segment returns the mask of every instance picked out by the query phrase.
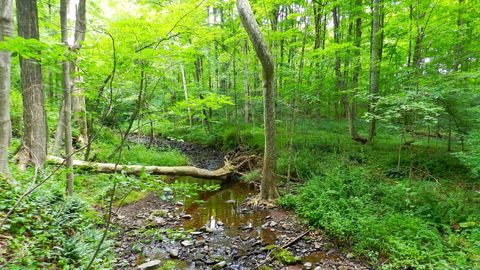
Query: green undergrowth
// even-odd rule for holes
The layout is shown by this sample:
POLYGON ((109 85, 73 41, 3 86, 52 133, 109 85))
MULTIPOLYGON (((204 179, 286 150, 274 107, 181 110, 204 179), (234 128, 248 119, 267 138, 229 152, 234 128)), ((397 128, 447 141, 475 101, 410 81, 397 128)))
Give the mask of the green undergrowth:
MULTIPOLYGON (((88 263, 102 236, 104 221, 87 201, 78 196, 70 198, 65 197, 65 186, 58 180, 63 179, 63 173, 60 173, 22 201, 2 229, 0 235, 8 240, 0 248, 0 269, 84 269, 88 263)), ((18 184, 14 187, 4 180, 0 180, 0 219, 4 218, 7 211, 11 209, 13 205, 25 190, 30 187, 33 176, 33 172, 29 170, 25 173, 21 174, 14 172, 14 176, 18 184)), ((93 265, 93 269, 103 269, 113 267, 114 259, 112 241, 107 239, 102 246, 98 256, 93 265)))
POLYGON ((298 189, 296 194, 287 194, 279 200, 283 206, 292 208, 311 225, 322 229, 339 240, 351 245, 357 254, 367 257, 374 266, 385 269, 400 269, 408 266, 417 269, 480 269, 480 195, 474 190, 466 189, 449 180, 428 180, 410 179, 403 177, 393 179, 386 177, 381 167, 376 164, 359 166, 358 160, 352 160, 349 155, 331 154, 317 161, 317 168, 322 169, 322 173, 313 174, 303 187, 298 189))

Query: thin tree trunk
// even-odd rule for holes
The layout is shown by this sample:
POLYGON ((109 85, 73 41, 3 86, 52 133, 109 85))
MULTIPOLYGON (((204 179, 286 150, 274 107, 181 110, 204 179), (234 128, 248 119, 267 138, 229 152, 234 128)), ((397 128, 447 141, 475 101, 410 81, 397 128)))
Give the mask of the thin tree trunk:
MULTIPOLYGON (((11 83, 10 79, 11 71, 11 53, 7 51, 0 51, 0 176, 10 177, 8 165, 8 150, 10 143, 11 135, 10 104, 10 87, 11 83)), ((5 37, 11 37, 13 34, 13 25, 12 0, 0 0, 0 42, 4 41, 5 37)))
POLYGON ((375 103, 377 102, 379 93, 380 75, 381 63, 382 55, 383 33, 382 21, 383 15, 383 0, 373 0, 373 13, 371 39, 370 73, 370 93, 369 112, 374 115, 371 120, 368 141, 371 142, 376 134, 376 116, 375 103))
POLYGON ((262 65, 264 105, 265 146, 263 165, 263 175, 261 183, 261 193, 260 198, 267 201, 274 200, 278 197, 278 192, 275 173, 276 169, 276 155, 275 104, 276 89, 275 88, 275 65, 272 57, 262 33, 256 21, 248 0, 237 0, 237 6, 242 23, 249 36, 258 57, 262 65))
MULTIPOLYGON (((64 100, 63 105, 63 120, 64 140, 67 172, 67 195, 69 196, 73 195, 73 183, 74 179, 73 168, 73 157, 72 134, 72 122, 71 124, 72 116, 72 98, 71 93, 72 85, 70 77, 71 72, 70 71, 71 66, 69 61, 65 60, 62 64, 62 80, 63 96, 64 100)), ((67 8, 69 4, 69 0, 61 0, 60 5, 61 33, 62 42, 66 47, 70 47, 68 40, 68 23, 67 8)))
POLYGON ((249 41, 245 40, 244 49, 244 122, 249 124, 250 120, 250 107, 251 109, 250 90, 249 65, 248 56, 248 42, 249 41))
MULTIPOLYGON (((47 124, 44 104, 43 83, 42 69, 40 63, 34 59, 28 59, 20 57, 21 78, 22 98, 23 101, 24 135, 21 148, 17 155, 20 170, 24 170, 29 162, 33 163, 35 167, 43 167, 46 159, 47 147, 47 124)), ((38 19, 37 4, 37 0, 16 0, 17 13, 18 33, 20 37, 27 39, 39 39, 38 19)))
POLYGON ((182 85, 183 84, 185 100, 186 102, 188 112, 189 124, 191 128, 193 125, 191 109, 189 105, 188 89, 187 86, 185 75, 184 67, 185 66, 181 65, 182 85))

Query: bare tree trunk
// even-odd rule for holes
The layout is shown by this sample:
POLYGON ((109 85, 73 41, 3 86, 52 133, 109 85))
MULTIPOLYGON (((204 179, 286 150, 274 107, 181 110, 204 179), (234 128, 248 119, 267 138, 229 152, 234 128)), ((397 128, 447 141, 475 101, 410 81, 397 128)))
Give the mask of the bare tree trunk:
MULTIPOLYGON (((383 19, 383 0, 373 0, 373 12, 371 40, 370 72, 370 97, 369 112, 375 115, 375 104, 378 99, 379 92, 380 74, 381 62, 382 56, 383 34, 382 17, 383 19)), ((368 141, 371 142, 376 134, 376 119, 374 116, 371 120, 368 141)))
POLYGON ((258 57, 262 65, 264 105, 265 146, 263 165, 263 175, 261 183, 261 199, 266 201, 275 200, 278 196, 278 192, 275 173, 276 169, 276 148, 275 111, 275 98, 276 94, 275 83, 275 67, 274 62, 265 40, 256 21, 248 0, 237 0, 237 6, 241 20, 249 36, 258 57))
POLYGON ((184 90, 184 94, 187 107, 188 112, 189 124, 191 128, 193 125, 191 109, 189 105, 188 92, 188 90, 185 75, 184 67, 185 66, 181 65, 181 69, 182 81, 184 90))
POLYGON ((244 49, 244 122, 249 124, 250 120, 250 109, 251 105, 250 94, 250 83, 249 72, 248 51, 248 42, 249 41, 245 40, 244 49))
POLYGON ((54 144, 52 149, 52 153, 57 155, 60 151, 63 140, 64 134, 64 114, 65 116, 64 109, 64 99, 60 108, 57 126, 55 135, 54 144))
MULTIPOLYGON (((33 163, 35 167, 43 167, 46 159, 47 147, 47 124, 44 104, 43 83, 42 69, 40 63, 34 59, 26 59, 20 56, 21 79, 22 97, 23 101, 24 135, 21 148, 17 155, 20 170, 24 170, 29 162, 33 163)), ((20 37, 27 39, 39 39, 38 19, 37 4, 37 0, 16 0, 17 13, 18 33, 20 37)))
MULTIPOLYGON (((10 143, 11 135, 10 104, 10 88, 11 80, 10 82, 11 68, 11 53, 7 51, 0 51, 0 176, 3 175, 9 178, 8 157, 8 148, 10 143)), ((11 37, 13 33, 13 25, 12 0, 0 0, 0 43, 7 37, 11 37)))
MULTIPOLYGON (((71 93, 72 85, 70 77, 71 72, 70 71, 71 66, 69 61, 65 60, 62 64, 62 84, 64 101, 63 102, 63 122, 62 122, 64 133, 64 140, 67 172, 67 195, 69 196, 73 195, 73 183, 74 179, 73 168, 73 161, 72 130, 72 116, 71 112, 72 108, 72 98, 71 93)), ((67 8, 70 0, 61 0, 60 5, 61 33, 62 41, 66 47, 70 47, 68 40, 68 25, 67 8)))
MULTIPOLYGON (((82 81, 82 77, 78 76, 72 81, 72 113, 73 119, 77 126, 79 130, 79 141, 82 145, 86 145, 88 141, 88 132, 86 114, 86 104, 85 95, 83 89, 76 87, 77 83, 82 81)), ((73 50, 79 50, 85 38, 86 24, 86 0, 79 0, 76 13, 75 27, 74 40, 73 50)), ((70 72, 76 71, 73 65, 70 72)))

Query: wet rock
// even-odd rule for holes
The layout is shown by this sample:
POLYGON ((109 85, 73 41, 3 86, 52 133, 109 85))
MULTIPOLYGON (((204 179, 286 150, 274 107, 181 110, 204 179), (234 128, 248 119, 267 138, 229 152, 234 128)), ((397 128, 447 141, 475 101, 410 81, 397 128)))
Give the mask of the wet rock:
POLYGON ((305 264, 304 262, 303 268, 307 270, 310 270, 312 267, 313 266, 311 262, 306 262, 305 264))
POLYGON ((161 263, 161 261, 159 260, 153 260, 142 264, 137 267, 137 269, 146 269, 144 270, 150 269, 154 269, 158 267, 161 263))
POLYGON ((213 266, 213 269, 216 270, 221 269, 226 266, 227 262, 226 264, 226 261, 222 261, 218 263, 213 266))
POLYGON ((206 255, 207 254, 201 253, 196 253, 194 256, 194 260, 199 261, 204 259, 206 255))
POLYGON ((195 247, 200 247, 205 245, 206 244, 206 240, 204 239, 199 239, 195 241, 195 247))
POLYGON ((185 240, 181 242, 181 245, 185 247, 187 247, 193 245, 193 242, 189 240, 185 240))
POLYGON ((169 250, 169 255, 173 258, 177 258, 179 255, 179 250, 174 248, 173 248, 169 250))
POLYGON ((192 216, 189 214, 181 214, 181 218, 186 219, 192 219, 192 216))

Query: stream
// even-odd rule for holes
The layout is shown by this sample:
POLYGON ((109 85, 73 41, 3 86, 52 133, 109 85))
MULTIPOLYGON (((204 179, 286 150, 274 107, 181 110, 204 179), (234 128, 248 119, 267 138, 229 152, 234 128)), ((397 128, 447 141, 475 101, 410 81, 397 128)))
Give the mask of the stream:
MULTIPOLYGON (((220 189, 209 191, 202 191, 193 196, 187 197, 183 194, 179 196, 168 187, 159 192, 150 194, 142 200, 121 207, 113 219, 118 229, 115 245, 115 251, 119 259, 115 269, 197 269, 358 269, 369 269, 349 253, 338 248, 319 231, 312 231, 291 244, 299 236, 308 231, 308 227, 297 220, 293 214, 280 208, 262 209, 254 209, 243 204, 246 198, 256 193, 254 186, 240 181, 228 181, 198 179, 187 177, 177 177, 170 181, 178 183, 195 183, 199 185, 219 185, 220 189), (288 245, 284 249, 289 251, 286 258, 273 256, 272 248, 288 245)), ((211 164, 223 165, 223 156, 218 151, 195 145, 176 141, 173 146, 183 152, 187 150, 194 164, 212 169, 211 164), (210 156, 201 153, 216 153, 210 156)), ((155 144, 161 149, 167 145, 171 145, 168 140, 156 139, 155 144)))

